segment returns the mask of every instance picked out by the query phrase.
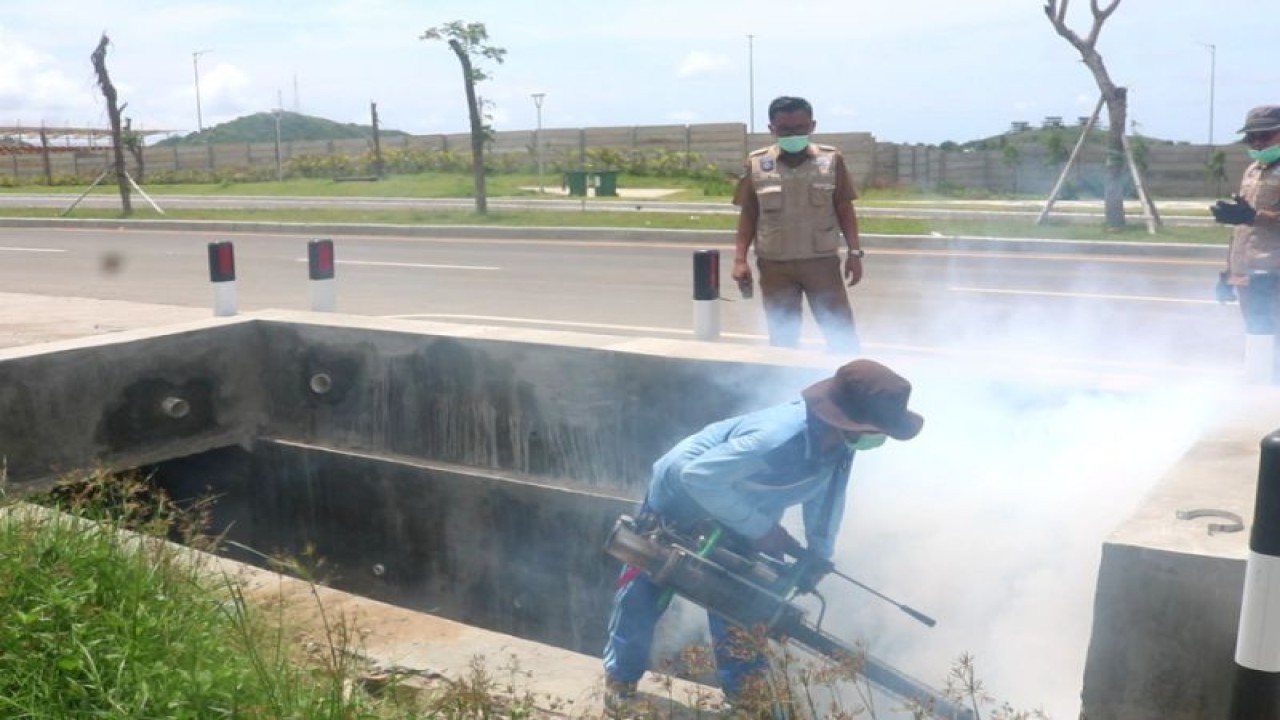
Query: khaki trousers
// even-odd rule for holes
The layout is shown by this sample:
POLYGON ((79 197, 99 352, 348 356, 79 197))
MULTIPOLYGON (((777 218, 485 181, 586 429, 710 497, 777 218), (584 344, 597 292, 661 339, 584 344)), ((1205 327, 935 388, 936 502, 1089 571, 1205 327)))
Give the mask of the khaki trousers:
POLYGON ((802 320, 802 299, 807 297, 810 309, 826 340, 829 351, 855 354, 860 348, 851 306, 843 279, 841 258, 837 255, 824 257, 799 260, 775 260, 757 259, 760 287, 769 332, 770 344, 775 346, 794 347, 798 345, 802 320))

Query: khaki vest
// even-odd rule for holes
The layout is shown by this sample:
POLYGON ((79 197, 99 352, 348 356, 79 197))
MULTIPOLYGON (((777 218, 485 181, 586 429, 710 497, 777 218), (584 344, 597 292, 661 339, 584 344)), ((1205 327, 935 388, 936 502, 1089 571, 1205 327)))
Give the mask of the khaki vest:
MULTIPOLYGON (((1240 225, 1234 227, 1229 259, 1231 271, 1236 274, 1244 274, 1257 270, 1280 271, 1280 228, 1272 226, 1264 227, 1240 225)), ((1280 163, 1262 166, 1255 162, 1246 169, 1239 192, 1254 208, 1261 210, 1280 210, 1280 163)))
POLYGON ((779 148, 775 145, 752 152, 748 157, 749 168, 759 207, 755 244, 756 257, 771 260, 793 260, 836 255, 841 245, 841 236, 834 205, 838 151, 833 146, 812 144, 813 154, 798 167, 792 168, 778 160, 779 148))

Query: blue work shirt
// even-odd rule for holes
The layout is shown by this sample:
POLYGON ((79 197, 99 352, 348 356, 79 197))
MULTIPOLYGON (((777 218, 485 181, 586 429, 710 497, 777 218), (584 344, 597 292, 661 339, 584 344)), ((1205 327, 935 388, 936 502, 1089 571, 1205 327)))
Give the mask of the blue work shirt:
POLYGON ((654 464, 647 503, 655 512, 680 522, 710 517, 748 539, 759 539, 781 520, 787 508, 802 503, 807 548, 830 560, 843 515, 848 474, 853 454, 843 443, 824 452, 818 448, 816 434, 811 432, 805 402, 796 401, 715 422, 681 441, 654 464))

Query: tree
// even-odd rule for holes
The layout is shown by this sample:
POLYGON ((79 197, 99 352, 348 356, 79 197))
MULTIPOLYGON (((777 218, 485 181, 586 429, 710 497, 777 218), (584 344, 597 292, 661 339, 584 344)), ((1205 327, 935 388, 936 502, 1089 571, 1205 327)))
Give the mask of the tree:
POLYGON ((1089 0, 1093 23, 1088 35, 1083 38, 1066 25, 1066 15, 1070 0, 1045 0, 1044 11, 1056 32, 1070 43, 1079 53, 1084 63, 1093 75, 1107 109, 1109 124, 1104 197, 1106 226, 1119 229, 1125 225, 1124 199, 1124 182, 1126 165, 1124 147, 1124 133, 1127 126, 1127 89, 1116 85, 1111 79, 1102 57, 1096 50, 1098 37, 1105 22, 1118 7, 1120 0, 1111 0, 1103 6, 1098 0, 1089 0))
POLYGON ((1224 151, 1220 149, 1213 149, 1206 164, 1206 177, 1214 186, 1212 192, 1215 196, 1222 194, 1222 184, 1227 180, 1226 163, 1226 156, 1224 151))
POLYGON ((96 73, 98 82, 107 104, 108 115, 110 120, 113 145, 114 170, 122 201, 122 214, 127 217, 132 213, 121 126, 121 112, 124 106, 117 106, 117 92, 109 77, 105 62, 107 48, 110 43, 108 36, 103 32, 96 50, 91 54, 91 60, 96 73))
POLYGON ((491 130, 483 121, 480 101, 476 94, 475 85, 489 78, 484 71, 476 66, 474 60, 483 57, 502 64, 506 50, 489 45, 487 31, 483 23, 464 23, 458 20, 425 30, 419 39, 446 41, 458 59, 462 68, 470 122, 471 142, 476 211, 480 214, 487 213, 487 203, 483 155, 485 142, 489 139, 491 130))

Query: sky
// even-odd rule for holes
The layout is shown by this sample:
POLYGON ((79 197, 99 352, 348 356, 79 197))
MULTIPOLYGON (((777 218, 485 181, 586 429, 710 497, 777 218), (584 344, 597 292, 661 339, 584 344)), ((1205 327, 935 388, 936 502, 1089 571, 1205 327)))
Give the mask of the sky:
MULTIPOLYGON (((458 20, 485 24, 491 45, 508 51, 504 63, 481 62, 492 78, 479 86, 497 130, 531 130, 539 123, 533 93, 544 93, 540 120, 544 128, 738 122, 765 133, 767 101, 780 94, 805 96, 814 104, 819 133, 866 131, 883 141, 914 143, 960 142, 1002 133, 1016 120, 1038 125, 1048 115, 1070 122, 1093 111, 1098 89, 1075 49, 1052 31, 1039 0, 895 0, 891 2, 721 0, 618 2, 610 0, 305 0, 51 0, 47 3, 8 3, 0 20, 0 125, 97 126, 109 124, 88 57, 104 30, 112 40, 106 63, 135 128, 185 133, 277 107, 343 122, 369 124, 371 102, 376 102, 382 127, 418 134, 464 132, 468 125, 460 66, 445 43, 418 39, 425 29, 458 20)), ((1198 143, 1231 141, 1247 109, 1280 100, 1280 66, 1258 62, 1270 55, 1266 25, 1244 19, 1267 17, 1264 0, 1172 1, 1123 0, 1101 31, 1098 46, 1116 83, 1130 88, 1131 118, 1145 136, 1198 143)), ((1087 0, 1069 6, 1068 24, 1084 35, 1092 23, 1087 0)))

